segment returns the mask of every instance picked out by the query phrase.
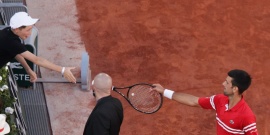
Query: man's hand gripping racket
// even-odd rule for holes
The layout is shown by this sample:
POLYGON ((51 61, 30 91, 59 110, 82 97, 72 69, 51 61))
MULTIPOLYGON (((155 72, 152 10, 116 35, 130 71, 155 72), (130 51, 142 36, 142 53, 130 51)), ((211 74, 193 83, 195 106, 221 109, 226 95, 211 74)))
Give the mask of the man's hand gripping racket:
POLYGON ((132 107, 136 110, 143 113, 150 114, 157 112, 161 107, 163 102, 163 98, 162 94, 161 94, 155 90, 153 90, 154 86, 151 84, 143 83, 139 83, 130 86, 124 87, 112 87, 112 90, 118 93, 125 98, 132 107), (125 90, 125 89, 127 90, 127 94, 126 95, 120 92, 119 90, 125 90))

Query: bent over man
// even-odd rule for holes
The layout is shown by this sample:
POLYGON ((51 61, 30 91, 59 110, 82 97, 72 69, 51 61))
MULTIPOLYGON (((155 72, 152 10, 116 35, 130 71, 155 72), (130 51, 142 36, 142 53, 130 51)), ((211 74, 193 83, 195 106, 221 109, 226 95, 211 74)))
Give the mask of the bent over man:
POLYGON ((37 76, 35 72, 30 68, 25 59, 26 59, 42 67, 56 71, 62 73, 62 74, 67 80, 71 82, 76 83, 76 79, 75 78, 70 70, 75 68, 73 67, 62 67, 54 64, 43 58, 39 57, 38 57, 27 50, 25 46, 23 41, 29 37, 31 35, 32 29, 34 25, 39 19, 35 19, 30 17, 26 12, 18 12, 13 15, 10 20, 10 27, 7 27, 2 30, 0 30, 0 69, 13 59, 15 58, 23 66, 27 73, 30 77, 30 81, 33 82, 37 81, 37 76))

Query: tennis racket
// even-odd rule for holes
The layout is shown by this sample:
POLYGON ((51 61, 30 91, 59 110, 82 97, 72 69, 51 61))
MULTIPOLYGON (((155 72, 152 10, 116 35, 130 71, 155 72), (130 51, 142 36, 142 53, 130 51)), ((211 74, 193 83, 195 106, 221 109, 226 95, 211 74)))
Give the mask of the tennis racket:
POLYGON ((147 114, 151 114, 157 112, 161 107, 163 102, 163 98, 161 94, 156 91, 151 89, 151 88, 155 87, 153 85, 145 83, 140 83, 125 87, 112 87, 112 90, 118 93, 125 98, 132 107, 136 110, 143 113, 147 114), (126 95, 120 92, 125 90, 127 90, 127 94, 126 95))

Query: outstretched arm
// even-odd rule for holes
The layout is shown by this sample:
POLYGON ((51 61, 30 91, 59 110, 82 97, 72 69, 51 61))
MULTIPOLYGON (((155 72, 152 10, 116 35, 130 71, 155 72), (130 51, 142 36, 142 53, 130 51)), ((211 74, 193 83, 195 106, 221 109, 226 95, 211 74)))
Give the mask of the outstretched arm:
POLYGON ((16 55, 15 59, 19 62, 20 62, 22 66, 23 66, 27 73, 30 77, 30 82, 35 82, 37 80, 37 76, 35 72, 31 69, 23 57, 19 54, 17 55, 16 55))
POLYGON ((154 84, 155 87, 152 89, 155 90, 162 94, 166 97, 170 99, 172 99, 183 104, 190 106, 196 107, 200 107, 199 103, 198 102, 199 97, 194 96, 189 94, 177 92, 174 92, 174 91, 163 88, 160 84, 154 84))
POLYGON ((30 52, 28 51, 26 51, 20 54, 20 55, 26 59, 42 67, 46 67, 45 68, 53 70, 61 73, 63 69, 63 74, 66 79, 71 82, 76 83, 76 79, 70 70, 75 69, 75 67, 65 67, 65 68, 54 64, 43 58, 39 57, 38 57, 30 52))

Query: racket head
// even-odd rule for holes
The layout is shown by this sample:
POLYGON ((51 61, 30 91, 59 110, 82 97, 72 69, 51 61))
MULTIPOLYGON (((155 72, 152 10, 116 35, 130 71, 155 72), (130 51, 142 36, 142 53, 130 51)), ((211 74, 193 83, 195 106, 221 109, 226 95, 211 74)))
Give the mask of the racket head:
POLYGON ((138 111, 147 114, 151 114, 157 112, 161 107, 163 103, 163 98, 162 94, 161 94, 156 91, 151 89, 154 87, 152 84, 142 83, 138 83, 140 84, 136 84, 130 87, 127 93, 127 97, 128 101, 133 108, 138 111))

